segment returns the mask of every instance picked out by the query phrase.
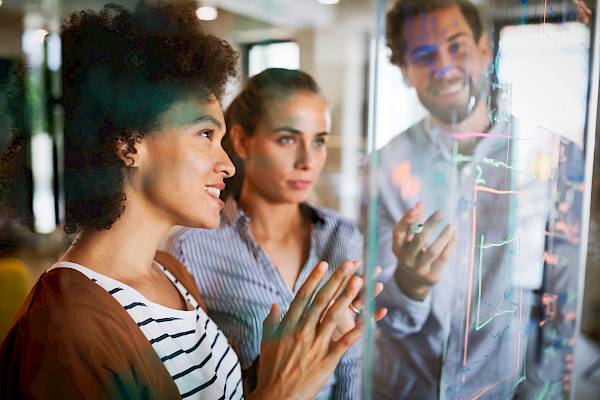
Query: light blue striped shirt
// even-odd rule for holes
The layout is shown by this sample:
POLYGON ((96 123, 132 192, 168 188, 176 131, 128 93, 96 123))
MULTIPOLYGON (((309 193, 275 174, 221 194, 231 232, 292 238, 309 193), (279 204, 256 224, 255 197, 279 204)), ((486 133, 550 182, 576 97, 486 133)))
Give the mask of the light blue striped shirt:
MULTIPOLYGON (((266 317, 272 304, 277 303, 284 311, 288 308, 296 293, 318 262, 323 259, 329 263, 331 273, 345 260, 361 260, 363 247, 361 233, 354 223, 330 211, 303 204, 302 209, 314 223, 308 260, 301 270, 293 291, 288 288, 270 259, 253 238, 249 230, 250 219, 237 206, 236 202, 231 199, 226 202, 219 228, 214 230, 186 228, 169 239, 168 250, 188 268, 195 278, 208 310, 208 314, 235 345, 243 368, 249 368, 259 355, 263 321, 266 317)), ((360 395, 360 366, 361 345, 357 344, 343 356, 333 375, 316 399, 358 399, 360 395)))
POLYGON ((535 290, 558 299, 559 314, 575 310, 578 256, 577 236, 568 238, 557 229, 562 225, 575 225, 580 218, 580 197, 576 188, 581 175, 580 150, 546 130, 515 118, 496 123, 479 141, 472 154, 459 154, 460 135, 429 128, 426 119, 396 137, 380 150, 379 187, 379 262, 383 268, 382 276, 386 289, 378 299, 378 306, 389 308, 389 313, 379 324, 374 363, 374 399, 511 399, 516 393, 524 398, 542 398, 545 392, 561 390, 564 362, 572 351, 567 339, 574 325, 559 318, 547 318, 541 331, 539 318, 530 312, 541 304, 535 290), (441 209, 445 223, 452 223, 458 235, 458 244, 438 282, 422 302, 409 299, 399 288, 393 274, 398 262, 392 250, 393 225, 418 201, 422 201, 427 214, 441 209), (545 263, 547 254, 553 254, 559 260, 552 265, 545 263), (557 209, 559 203, 569 204, 568 212, 557 209), (548 167, 545 174, 538 168, 541 163, 548 167))

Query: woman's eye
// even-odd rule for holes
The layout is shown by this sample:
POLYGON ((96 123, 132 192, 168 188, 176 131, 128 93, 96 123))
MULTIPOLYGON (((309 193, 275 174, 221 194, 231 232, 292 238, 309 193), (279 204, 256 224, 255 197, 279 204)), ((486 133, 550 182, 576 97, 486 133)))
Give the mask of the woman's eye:
POLYGON ((210 140, 214 139, 213 138, 214 132, 214 130, 210 129, 212 130, 204 130, 200 132, 199 131, 199 136, 206 138, 210 140))
POLYGON ((314 140, 313 143, 316 146, 314 147, 318 147, 326 145, 327 142, 326 139, 322 138, 318 138, 314 140))
POLYGON ((295 142, 295 138, 292 136, 283 136, 278 139, 278 141, 279 143, 284 144, 294 144, 295 142))

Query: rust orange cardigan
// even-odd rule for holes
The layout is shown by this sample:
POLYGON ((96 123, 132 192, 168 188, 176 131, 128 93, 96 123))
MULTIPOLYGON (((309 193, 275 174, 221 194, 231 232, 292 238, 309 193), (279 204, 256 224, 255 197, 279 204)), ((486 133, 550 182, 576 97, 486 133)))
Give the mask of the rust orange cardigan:
MULTIPOLYGON (((149 342, 130 316, 112 296, 78 271, 58 267, 43 274, 32 289, 20 310, 12 327, 0 346, 0 399, 180 399, 176 385, 149 342)), ((179 262, 167 253, 158 252, 154 258, 169 270, 188 290, 201 305, 201 297, 193 278, 179 262)))

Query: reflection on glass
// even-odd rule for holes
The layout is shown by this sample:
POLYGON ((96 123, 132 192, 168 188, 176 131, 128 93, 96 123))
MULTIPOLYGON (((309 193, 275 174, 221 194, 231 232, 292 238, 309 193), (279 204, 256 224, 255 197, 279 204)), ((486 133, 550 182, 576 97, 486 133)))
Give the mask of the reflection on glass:
POLYGON ((383 266, 386 289, 379 302, 391 311, 379 324, 373 351, 373 392, 366 395, 384 399, 410 398, 418 399, 565 398, 571 391, 576 314, 579 292, 580 255, 584 177, 584 151, 590 51, 590 29, 571 1, 533 2, 485 2, 487 20, 471 1, 399 0, 388 3, 386 34, 390 64, 379 66, 375 83, 380 89, 375 116, 379 167, 376 175, 379 199, 378 237, 378 262, 383 266), (418 233, 415 224, 424 224, 422 233, 418 233))

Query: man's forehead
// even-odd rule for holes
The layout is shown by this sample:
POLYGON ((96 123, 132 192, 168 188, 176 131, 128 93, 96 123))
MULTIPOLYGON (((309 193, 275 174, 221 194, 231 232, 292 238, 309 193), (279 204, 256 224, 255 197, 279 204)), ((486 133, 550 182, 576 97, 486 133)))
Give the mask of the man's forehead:
POLYGON ((407 18, 404 27, 404 35, 406 42, 408 48, 421 45, 428 42, 435 42, 444 41, 461 33, 473 36, 473 33, 460 8, 455 5, 423 13, 414 15, 407 18))

